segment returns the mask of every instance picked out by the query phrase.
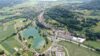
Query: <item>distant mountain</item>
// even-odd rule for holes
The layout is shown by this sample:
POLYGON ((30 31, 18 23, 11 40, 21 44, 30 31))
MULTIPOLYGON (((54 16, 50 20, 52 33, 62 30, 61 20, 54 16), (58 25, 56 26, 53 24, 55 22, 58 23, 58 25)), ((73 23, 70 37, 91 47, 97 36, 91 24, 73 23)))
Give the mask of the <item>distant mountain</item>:
POLYGON ((100 0, 94 0, 81 6, 80 7, 80 8, 84 9, 88 9, 91 10, 89 9, 98 10, 96 9, 100 10, 100 0))
POLYGON ((26 1, 27 0, 0 0, 0 8, 7 7, 8 6, 12 6, 16 4, 19 4, 26 1))
POLYGON ((44 0, 37 0, 38 2, 36 6, 38 9, 42 9, 48 8, 59 5, 60 6, 71 9, 78 9, 79 6, 83 4, 85 4, 91 1, 92 0, 52 0, 54 1, 50 0, 52 1, 44 0), (39 7, 40 8, 38 8, 38 7, 39 7))
POLYGON ((72 1, 68 0, 63 0, 51 1, 43 1, 39 0, 36 6, 39 7, 41 8, 39 9, 51 8, 49 7, 58 6, 56 5, 68 7, 70 6, 71 8, 72 4, 77 4, 78 3, 79 4, 81 2, 73 0, 72 1))

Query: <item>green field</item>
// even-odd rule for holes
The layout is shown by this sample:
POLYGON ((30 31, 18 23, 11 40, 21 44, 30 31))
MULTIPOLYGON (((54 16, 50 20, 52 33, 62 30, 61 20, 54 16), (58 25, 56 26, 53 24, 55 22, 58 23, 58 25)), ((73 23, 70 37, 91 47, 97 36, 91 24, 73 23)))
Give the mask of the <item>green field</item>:
POLYGON ((92 29, 96 32, 100 32, 100 22, 96 24, 98 25, 94 27, 92 29))
POLYGON ((21 44, 15 39, 17 37, 15 36, 13 37, 11 37, 5 41, 4 40, 1 44, 8 52, 13 53, 15 52, 14 48, 21 48, 21 44))
POLYGON ((95 48, 100 48, 100 41, 85 41, 84 44, 91 46, 95 48))
MULTIPOLYGON (((1 41, 14 33, 15 33, 14 23, 17 22, 19 23, 15 23, 18 25, 16 26, 23 25, 27 24, 27 22, 25 23, 21 22, 23 23, 19 22, 22 20, 25 20, 21 18, 22 19, 19 19, 5 23, 5 25, 4 26, 0 26, 0 41, 1 41)), ((28 21, 28 23, 29 23, 29 22, 28 21)))
MULTIPOLYGON (((86 41, 84 44, 91 46, 95 48, 100 48, 100 41, 86 41)), ((92 28, 94 31, 95 32, 100 32, 100 22, 96 24, 98 25, 97 26, 93 26, 92 28)))
POLYGON ((8 28, 4 30, 4 27, 1 26, 2 29, 0 29, 0 41, 11 35, 11 34, 15 32, 14 26, 13 25, 9 25, 5 27, 8 28))
POLYGON ((68 49, 69 55, 72 56, 100 56, 100 54, 97 53, 90 50, 86 49, 82 47, 80 47, 77 45, 69 42, 63 41, 61 41, 58 43, 68 49))
POLYGON ((10 51, 9 53, 1 44, 0 46, 0 50, 4 50, 6 54, 10 55, 10 51))
POLYGON ((17 36, 15 35, 16 36, 12 36, 13 33, 15 33, 14 23, 17 22, 19 23, 21 20, 19 19, 5 23, 5 26, 0 26, 0 49, 5 51, 7 55, 8 53, 8 55, 14 53, 15 52, 14 48, 21 48, 21 44, 16 40, 17 36))

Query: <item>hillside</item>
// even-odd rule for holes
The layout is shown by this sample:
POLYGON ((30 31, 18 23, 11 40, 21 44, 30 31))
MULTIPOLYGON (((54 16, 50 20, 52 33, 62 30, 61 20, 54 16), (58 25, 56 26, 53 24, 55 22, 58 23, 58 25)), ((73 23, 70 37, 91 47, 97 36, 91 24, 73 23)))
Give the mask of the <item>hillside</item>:
POLYGON ((81 6, 80 7, 80 8, 85 9, 89 9, 89 10, 93 9, 96 10, 100 10, 100 0, 92 0, 92 1, 81 6))
POLYGON ((25 0, 0 0, 0 8, 10 6, 14 6, 15 4, 19 4, 23 2, 25 2, 25 0))
MULTIPOLYGON (((54 7, 53 7, 49 9, 47 9, 44 15, 46 20, 51 19, 51 20, 55 20, 59 22, 59 24, 64 24, 66 27, 67 25, 67 27, 69 31, 70 32, 77 36, 86 37, 87 37, 87 39, 93 40, 100 39, 99 37, 100 35, 97 35, 100 33, 98 32, 91 31, 93 26, 96 27, 98 22, 100 22, 100 20, 97 18, 91 18, 87 17, 87 19, 85 15, 86 15, 88 14, 83 13, 82 14, 80 10, 80 12, 73 11, 75 10, 68 9, 65 7, 60 6, 56 6, 54 7)), ((89 15, 88 16, 92 15, 91 14, 89 15)))

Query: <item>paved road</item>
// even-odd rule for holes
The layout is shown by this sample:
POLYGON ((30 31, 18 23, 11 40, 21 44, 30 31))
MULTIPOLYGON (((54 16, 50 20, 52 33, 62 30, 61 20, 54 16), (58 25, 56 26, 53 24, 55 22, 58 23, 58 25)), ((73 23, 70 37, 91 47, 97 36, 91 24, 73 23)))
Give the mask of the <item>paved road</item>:
POLYGON ((77 45, 81 45, 80 46, 85 48, 90 49, 93 51, 95 51, 95 49, 89 47, 83 44, 81 44, 77 42, 71 41, 66 39, 60 38, 60 40, 64 40, 72 43, 77 45))

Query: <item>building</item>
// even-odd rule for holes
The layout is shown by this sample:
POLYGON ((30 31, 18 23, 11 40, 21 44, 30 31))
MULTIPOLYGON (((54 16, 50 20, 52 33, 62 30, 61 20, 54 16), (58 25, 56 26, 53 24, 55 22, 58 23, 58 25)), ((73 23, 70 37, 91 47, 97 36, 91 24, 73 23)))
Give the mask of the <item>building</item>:
POLYGON ((79 43, 83 43, 86 39, 77 37, 72 36, 72 41, 79 42, 79 43))

